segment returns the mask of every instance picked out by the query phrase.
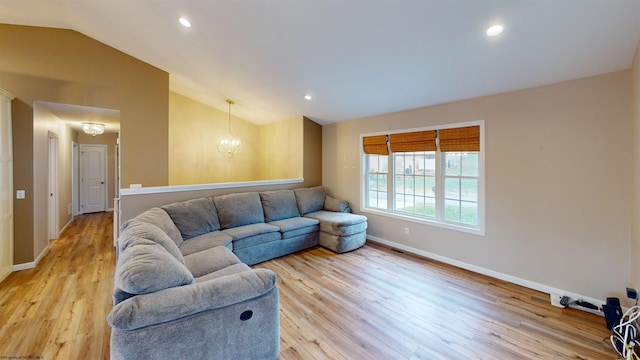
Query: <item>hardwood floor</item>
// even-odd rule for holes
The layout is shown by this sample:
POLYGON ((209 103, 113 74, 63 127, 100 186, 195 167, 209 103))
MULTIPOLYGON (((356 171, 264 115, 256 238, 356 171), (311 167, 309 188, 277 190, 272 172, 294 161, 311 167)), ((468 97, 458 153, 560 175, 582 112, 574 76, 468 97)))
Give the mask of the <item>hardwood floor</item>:
POLYGON ((13 273, 0 284, 0 357, 27 357, 47 359, 108 359, 110 329, 105 320, 112 306, 113 278, 115 267, 115 255, 112 244, 112 213, 99 213, 80 216, 66 229, 61 238, 50 242, 50 248, 36 268, 13 273))
MULTIPOLYGON (((603 339, 608 336, 604 318, 573 309, 559 309, 550 305, 548 295, 437 262, 398 252, 370 243, 361 249, 345 254, 335 254, 319 247, 256 265, 277 272, 281 301, 281 359, 605 359, 616 359, 616 354, 603 339)), ((37 268, 13 273, 0 284, 0 358, 12 356, 29 356, 47 359, 108 359, 110 327, 104 321, 112 305, 111 298, 115 260, 111 232, 111 212, 80 216, 59 239, 51 242, 51 248, 37 268)))

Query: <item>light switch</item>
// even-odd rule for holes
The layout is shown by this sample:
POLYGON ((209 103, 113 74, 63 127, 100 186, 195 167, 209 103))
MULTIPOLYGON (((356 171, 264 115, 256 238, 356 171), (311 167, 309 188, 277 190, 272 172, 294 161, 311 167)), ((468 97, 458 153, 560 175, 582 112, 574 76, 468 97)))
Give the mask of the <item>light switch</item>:
POLYGON ((25 199, 25 190, 17 190, 16 193, 16 199, 25 199))

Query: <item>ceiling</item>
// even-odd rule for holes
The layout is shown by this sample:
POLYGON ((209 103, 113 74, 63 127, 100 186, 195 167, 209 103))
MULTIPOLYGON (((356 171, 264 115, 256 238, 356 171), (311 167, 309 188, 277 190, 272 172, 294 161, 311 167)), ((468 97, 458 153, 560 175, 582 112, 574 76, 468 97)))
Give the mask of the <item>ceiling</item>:
POLYGON ((82 123, 100 123, 105 125, 104 133, 120 133, 120 111, 112 109, 100 108, 48 102, 41 101, 37 101, 36 106, 45 109, 67 124, 71 128, 82 133, 82 123))
POLYGON ((234 100, 233 114, 248 121, 263 124, 302 115, 324 124, 532 87, 630 68, 640 37, 640 0, 261 0, 0 0, 0 22, 5 23, 73 29, 166 71, 170 74, 170 89, 227 112, 226 98, 234 100), (485 36, 485 29, 497 22, 504 24, 505 32, 493 38, 485 36), (180 16, 187 17, 193 26, 187 29, 177 22, 180 16), (302 99, 304 94, 312 94, 313 100, 302 99))

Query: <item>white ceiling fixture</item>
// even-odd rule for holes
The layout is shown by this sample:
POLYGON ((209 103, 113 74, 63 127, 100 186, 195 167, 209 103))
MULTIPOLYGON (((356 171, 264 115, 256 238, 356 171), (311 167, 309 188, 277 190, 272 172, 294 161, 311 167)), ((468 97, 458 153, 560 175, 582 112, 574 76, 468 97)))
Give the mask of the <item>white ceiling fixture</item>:
POLYGON ((188 19, 184 17, 180 17, 179 20, 180 24, 185 27, 189 28, 191 27, 191 23, 188 19))
POLYGON ((169 73, 169 89, 220 110, 226 111, 225 95, 230 93, 247 105, 234 111, 234 116, 260 125, 303 115, 321 124, 325 124, 561 82, 630 68, 640 37, 640 0, 520 1, 487 0, 369 1, 364 12, 362 1, 244 1, 158 0, 116 1, 92 0, 1 0, 0 23, 63 28, 75 30, 169 73), (483 32, 492 18, 510 27, 502 33, 499 46, 488 46, 483 32), (187 15, 198 31, 190 32, 188 39, 174 26, 167 26, 167 19, 176 19, 176 14, 187 15), (322 105, 299 100, 300 90, 310 88, 322 95, 322 105), (314 18, 312 27, 304 19, 314 18), (493 62, 500 58, 500 67, 493 62))
POLYGON ((312 95, 308 94, 306 94, 305 96, 304 94, 304 99, 309 101, 313 99, 312 95))
POLYGON ((496 36, 502 33, 504 29, 504 26, 500 24, 497 24, 493 25, 486 30, 486 34, 491 37, 496 36))
POLYGON ((99 135, 104 133, 105 127, 105 125, 101 123, 82 123, 82 128, 84 133, 89 134, 93 136, 99 135))

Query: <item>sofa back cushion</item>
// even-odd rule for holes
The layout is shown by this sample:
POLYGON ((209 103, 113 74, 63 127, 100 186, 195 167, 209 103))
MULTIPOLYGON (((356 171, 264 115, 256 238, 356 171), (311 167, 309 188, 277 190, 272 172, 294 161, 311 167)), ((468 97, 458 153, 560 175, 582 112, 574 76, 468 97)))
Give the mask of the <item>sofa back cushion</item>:
POLYGON ((138 221, 152 224, 157 226, 171 238, 178 247, 182 244, 183 239, 179 230, 176 226, 174 222, 169 216, 166 211, 158 207, 154 207, 140 214, 131 220, 126 222, 121 226, 121 230, 125 230, 131 221, 138 221))
POLYGON ((160 245, 155 244, 137 244, 129 247, 121 253, 116 266, 115 285, 120 289, 130 294, 146 294, 173 287, 192 284, 195 280, 193 276, 186 267, 160 245))
POLYGON ((215 205, 211 197, 205 198, 199 198, 186 201, 169 204, 162 207, 168 214, 179 230, 184 241, 200 235, 221 229, 215 205))
POLYGON ((258 192, 248 192, 246 193, 236 193, 214 197, 214 202, 217 209, 221 228, 226 229, 246 225, 258 223, 264 223, 264 213, 258 192))
POLYGON ((182 253, 169 236, 157 226, 150 223, 146 223, 136 220, 132 220, 124 230, 120 234, 118 241, 118 248, 119 252, 124 252, 128 248, 137 244, 143 244, 155 243, 161 245, 165 250, 176 258, 179 262, 183 264, 185 263, 184 258, 182 253))
POLYGON ((293 190, 295 194, 296 199, 298 208, 301 215, 304 215, 313 212, 323 210, 324 206, 325 196, 325 192, 324 187, 320 186, 309 188, 299 188, 293 190))
POLYGON ((264 213, 265 222, 269 222, 286 219, 300 216, 294 192, 291 190, 277 190, 275 191, 269 191, 261 192, 260 196, 264 213))

